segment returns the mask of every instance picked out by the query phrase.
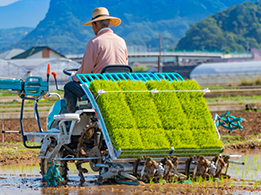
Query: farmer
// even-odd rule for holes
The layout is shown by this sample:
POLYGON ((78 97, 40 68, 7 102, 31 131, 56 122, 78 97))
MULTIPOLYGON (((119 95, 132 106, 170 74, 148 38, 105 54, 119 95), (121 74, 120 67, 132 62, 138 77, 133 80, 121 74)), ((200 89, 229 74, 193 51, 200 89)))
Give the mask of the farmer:
POLYGON ((83 24, 85 26, 92 26, 93 31, 96 36, 90 40, 87 44, 84 55, 82 60, 82 64, 76 73, 71 75, 69 79, 70 82, 67 83, 64 88, 64 97, 66 101, 67 107, 69 112, 74 113, 77 109, 76 107, 77 97, 81 97, 85 94, 81 87, 79 82, 75 75, 75 74, 92 73, 100 73, 102 69, 106 66, 111 65, 127 65, 128 63, 127 48, 124 39, 113 33, 109 26, 117 26, 121 23, 120 19, 115 17, 109 16, 109 13, 107 9, 103 7, 100 7, 93 10, 92 15, 92 20, 83 24))

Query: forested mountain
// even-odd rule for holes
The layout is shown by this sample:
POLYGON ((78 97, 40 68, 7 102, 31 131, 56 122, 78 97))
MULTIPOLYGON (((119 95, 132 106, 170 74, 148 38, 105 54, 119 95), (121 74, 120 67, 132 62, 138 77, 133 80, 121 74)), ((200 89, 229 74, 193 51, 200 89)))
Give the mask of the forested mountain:
POLYGON ((208 50, 241 51, 245 51, 249 48, 261 48, 261 1, 257 1, 256 3, 248 1, 231 7, 214 15, 203 20, 194 25, 191 25, 190 29, 186 32, 186 36, 180 40, 177 45, 177 49, 186 49, 199 50, 204 49, 208 50))
POLYGON ((5 29, 0 29, 0 50, 1 52, 1 47, 4 48, 9 49, 7 48, 12 49, 13 45, 15 44, 22 39, 28 35, 33 29, 34 28, 26 27, 17 27, 19 28, 5 29))
POLYGON ((122 24, 118 27, 111 28, 126 40, 128 46, 137 45, 145 46, 152 49, 158 49, 158 37, 160 33, 162 37, 162 48, 174 47, 180 38, 182 38, 191 24, 195 23, 204 18, 229 7, 234 4, 243 2, 244 0, 177 0, 173 1, 165 0, 152 0, 148 1, 132 0, 123 0, 125 1, 111 0, 51 0, 49 9, 44 20, 41 21, 35 29, 19 42, 16 46, 24 49, 28 49, 32 46, 47 45, 52 48, 63 54, 78 54, 83 53, 87 42, 94 36, 91 27, 85 27, 81 24, 91 19, 92 9, 103 6, 108 8, 110 15, 118 17, 122 19, 122 24))

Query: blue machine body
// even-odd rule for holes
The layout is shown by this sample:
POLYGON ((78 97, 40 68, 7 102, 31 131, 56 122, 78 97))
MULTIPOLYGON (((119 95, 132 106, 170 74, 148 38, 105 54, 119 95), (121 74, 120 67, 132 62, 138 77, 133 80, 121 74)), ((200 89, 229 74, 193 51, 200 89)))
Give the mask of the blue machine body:
POLYGON ((58 100, 50 109, 47 117, 47 130, 51 129, 53 125, 55 120, 54 119, 54 115, 58 115, 61 114, 66 113, 68 112, 67 107, 65 100, 66 99, 62 99, 58 100))

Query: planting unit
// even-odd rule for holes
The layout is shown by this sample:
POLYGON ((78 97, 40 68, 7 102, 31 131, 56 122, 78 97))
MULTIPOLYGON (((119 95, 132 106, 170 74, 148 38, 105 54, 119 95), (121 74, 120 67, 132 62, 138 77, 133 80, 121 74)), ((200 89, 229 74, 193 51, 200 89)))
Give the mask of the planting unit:
MULTIPOLYGON (((178 73, 136 73, 115 72, 99 74, 80 74, 76 75, 80 82, 85 95, 78 100, 78 110, 74 113, 68 113, 64 99, 59 99, 52 107, 47 118, 47 131, 42 130, 37 109, 38 100, 44 96, 57 95, 48 93, 49 72, 47 76, 47 82, 43 82, 40 77, 28 77, 25 82, 20 80, 0 80, 0 88, 17 91, 22 99, 21 110, 21 131, 25 148, 40 148, 39 158, 41 158, 41 173, 45 179, 53 180, 51 176, 46 175, 49 167, 59 162, 61 175, 66 182, 68 179, 68 162, 75 162, 80 178, 81 183, 85 182, 84 173, 91 171, 82 167, 82 163, 89 163, 91 170, 99 172, 98 181, 103 182, 109 179, 114 179, 120 183, 139 184, 141 180, 147 182, 152 179, 157 180, 161 178, 170 181, 175 177, 179 179, 206 175, 221 176, 223 167, 228 166, 230 156, 222 156, 223 148, 219 133, 216 125, 218 118, 217 114, 212 118, 202 94, 209 92, 208 88, 202 91, 196 81, 184 80, 178 73), (35 118, 39 126, 39 131, 34 133, 23 132, 23 101, 28 99, 33 99, 35 103, 35 118), (41 146, 28 146, 26 141, 32 139, 39 142, 41 146)), ((60 182, 47 182, 51 184, 60 182)))

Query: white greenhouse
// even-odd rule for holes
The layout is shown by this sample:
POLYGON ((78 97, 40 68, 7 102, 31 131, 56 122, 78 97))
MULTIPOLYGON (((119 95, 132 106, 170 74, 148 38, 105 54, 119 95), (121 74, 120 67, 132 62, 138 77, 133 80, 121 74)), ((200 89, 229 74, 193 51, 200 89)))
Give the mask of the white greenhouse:
POLYGON ((194 68, 190 74, 190 79, 195 80, 201 85, 210 85, 215 84, 219 85, 228 84, 238 84, 242 82, 244 80, 250 81, 254 81, 257 79, 261 78, 261 61, 247 61, 243 62, 237 62, 215 63, 208 63, 202 64, 194 68))
POLYGON ((23 67, 20 66, 8 61, 0 59, 0 78, 2 79, 6 78, 10 78, 21 79, 26 77, 28 70, 23 67))
MULTIPOLYGON (((47 58, 49 59, 29 59, 7 60, 0 60, 0 77, 3 78, 7 78, 24 79, 28 76, 38 76, 42 77, 43 80, 46 81, 47 65, 50 64, 50 68, 51 72, 56 72, 57 74, 58 85, 63 85, 67 82, 69 77, 67 75, 63 74, 63 69, 69 68, 72 69, 78 69, 81 65, 77 63, 68 59, 63 58, 53 59, 47 58)), ((54 85, 54 80, 52 75, 50 75, 50 85, 54 85)))

